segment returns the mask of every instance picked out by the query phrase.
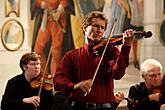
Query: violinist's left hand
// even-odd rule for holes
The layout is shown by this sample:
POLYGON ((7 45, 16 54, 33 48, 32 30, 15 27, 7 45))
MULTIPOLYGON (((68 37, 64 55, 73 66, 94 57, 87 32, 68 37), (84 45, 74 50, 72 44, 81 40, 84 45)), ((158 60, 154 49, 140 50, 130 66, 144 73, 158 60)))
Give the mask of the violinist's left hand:
POLYGON ((131 46, 132 42, 134 39, 134 31, 131 29, 126 30, 123 34, 123 44, 129 46, 131 46))
POLYGON ((24 98, 22 99, 23 103, 29 104, 33 104, 36 108, 40 105, 40 97, 38 96, 31 96, 33 97, 24 98))

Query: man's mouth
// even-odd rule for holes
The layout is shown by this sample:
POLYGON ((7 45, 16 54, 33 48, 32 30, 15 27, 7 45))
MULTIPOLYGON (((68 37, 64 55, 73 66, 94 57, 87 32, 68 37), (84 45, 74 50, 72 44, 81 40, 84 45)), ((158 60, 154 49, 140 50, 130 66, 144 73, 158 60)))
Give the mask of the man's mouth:
POLYGON ((99 35, 94 35, 93 38, 95 41, 100 41, 101 38, 103 38, 99 35))
POLYGON ((102 37, 100 34, 95 34, 92 36, 97 38, 100 37, 98 38, 102 37))

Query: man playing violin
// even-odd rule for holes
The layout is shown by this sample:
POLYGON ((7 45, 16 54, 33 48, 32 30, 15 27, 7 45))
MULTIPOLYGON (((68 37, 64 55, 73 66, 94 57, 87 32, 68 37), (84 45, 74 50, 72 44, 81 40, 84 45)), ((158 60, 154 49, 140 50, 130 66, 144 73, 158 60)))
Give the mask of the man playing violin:
POLYGON ((130 87, 129 94, 129 98, 134 100, 134 102, 136 101, 136 103, 131 102, 133 103, 128 103, 127 107, 128 105, 129 110, 160 110, 159 98, 160 96, 160 90, 161 80, 163 76, 162 67, 162 65, 157 60, 153 59, 147 59, 142 63, 140 67, 140 71, 141 75, 144 80, 144 81, 130 87))
POLYGON ((8 80, 6 88, 4 94, 2 98, 1 105, 1 110, 41 110, 51 110, 53 103, 53 97, 51 92, 43 89, 40 96, 38 95, 39 89, 40 88, 32 88, 31 85, 31 81, 40 75, 41 65, 41 59, 40 55, 37 54, 33 52, 30 52, 23 55, 20 60, 20 67, 22 70, 23 71, 22 74, 20 74, 8 80))
POLYGON ((108 47, 103 58, 95 79, 92 85, 92 79, 99 62, 101 58, 101 54, 95 54, 93 49, 92 49, 103 37, 103 33, 105 32, 107 25, 107 19, 103 13, 98 11, 93 11, 86 15, 86 16, 82 25, 82 27, 84 35, 85 42, 83 46, 81 48, 69 51, 70 52, 65 53, 57 70, 56 74, 54 78, 54 82, 55 90, 58 90, 64 92, 69 95, 70 95, 71 106, 70 110, 86 110, 90 109, 99 110, 114 110, 117 104, 114 94, 114 84, 113 79, 114 79, 118 80, 122 78, 129 63, 129 55, 131 47, 131 44, 134 38, 134 35, 133 30, 130 29, 126 31, 123 35, 124 40, 123 41, 123 45, 120 53, 118 49, 118 48, 112 45, 108 45, 108 47), (85 93, 89 93, 86 96, 85 93))

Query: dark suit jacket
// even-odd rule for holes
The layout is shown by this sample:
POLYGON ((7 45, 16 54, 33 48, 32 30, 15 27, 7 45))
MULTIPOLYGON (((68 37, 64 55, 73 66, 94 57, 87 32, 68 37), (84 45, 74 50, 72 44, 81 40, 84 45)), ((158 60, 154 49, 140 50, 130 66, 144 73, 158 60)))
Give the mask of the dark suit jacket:
POLYGON ((128 105, 127 105, 129 109, 130 110, 160 110, 160 107, 159 102, 151 101, 150 100, 148 97, 150 93, 149 92, 149 91, 146 86, 144 82, 141 82, 141 83, 131 86, 130 88, 128 97, 134 100, 134 101, 136 100, 139 102, 137 103, 136 104, 128 101, 128 105))

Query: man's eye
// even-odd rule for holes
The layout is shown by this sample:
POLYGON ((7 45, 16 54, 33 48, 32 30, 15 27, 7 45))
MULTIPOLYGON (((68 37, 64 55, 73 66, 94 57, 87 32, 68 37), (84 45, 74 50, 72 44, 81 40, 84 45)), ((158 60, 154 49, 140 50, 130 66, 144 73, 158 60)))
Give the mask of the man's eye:
POLYGON ((105 29, 105 27, 104 26, 96 25, 92 25, 93 27, 102 28, 100 29, 105 29))
POLYGON ((101 29, 105 29, 105 27, 103 26, 101 26, 101 29))
POLYGON ((91 25, 94 27, 99 27, 96 25, 91 25))

